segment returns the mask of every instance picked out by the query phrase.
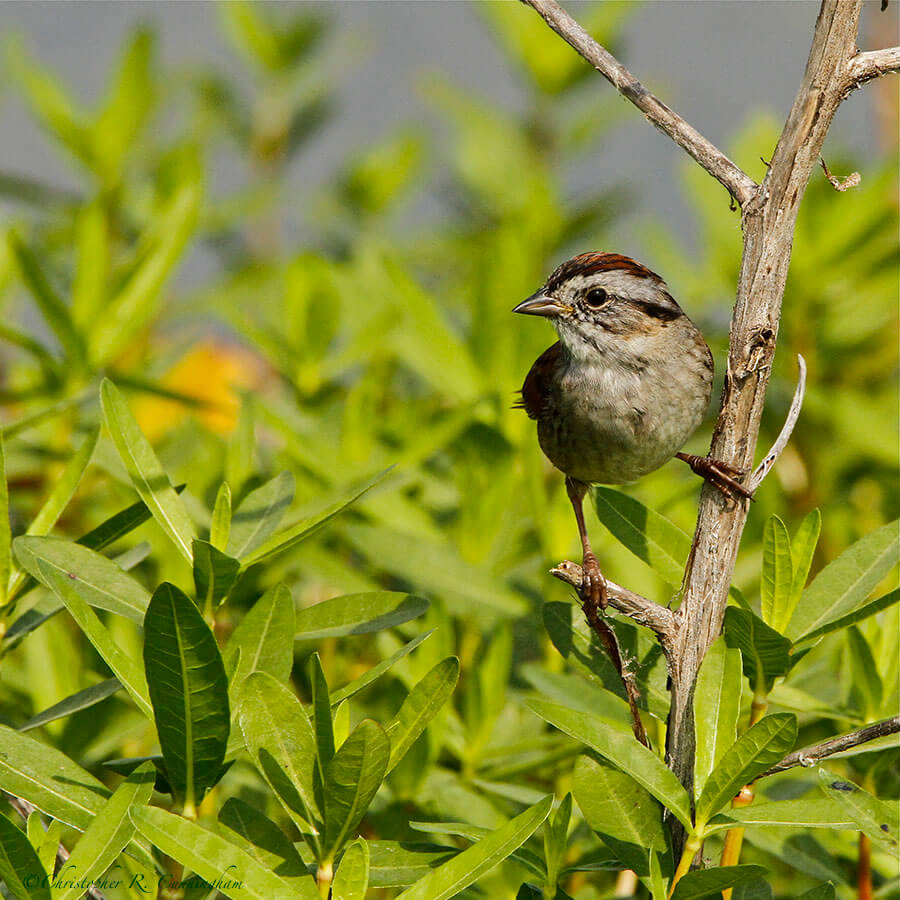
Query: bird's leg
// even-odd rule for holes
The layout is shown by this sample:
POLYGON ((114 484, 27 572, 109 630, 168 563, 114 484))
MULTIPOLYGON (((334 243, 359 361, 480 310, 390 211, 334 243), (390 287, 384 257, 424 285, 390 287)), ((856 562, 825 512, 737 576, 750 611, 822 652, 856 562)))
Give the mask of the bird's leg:
POLYGON ((566 489, 575 514, 583 550, 581 595, 584 602, 589 605, 594 612, 598 609, 605 610, 608 604, 608 597, 605 579, 600 570, 598 562, 591 548, 587 532, 583 510, 583 500, 588 488, 586 483, 566 477, 566 489))
POLYGON ((744 477, 746 472, 735 468, 721 461, 708 457, 703 457, 688 453, 678 452, 675 457, 687 463, 694 472, 710 482, 729 498, 733 499, 738 496, 753 500, 753 492, 744 487, 736 478, 744 477))

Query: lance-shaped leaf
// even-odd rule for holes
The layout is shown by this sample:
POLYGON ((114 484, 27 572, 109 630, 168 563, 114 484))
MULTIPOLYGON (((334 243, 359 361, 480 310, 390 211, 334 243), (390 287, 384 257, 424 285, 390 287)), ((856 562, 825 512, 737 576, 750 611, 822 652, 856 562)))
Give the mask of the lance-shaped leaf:
POLYGON ((895 520, 885 525, 858 541, 825 567, 802 594, 786 631, 787 636, 796 642, 807 639, 809 634, 836 620, 849 614, 863 604, 868 596, 895 563, 900 553, 900 528, 895 520))
POLYGON ((541 718, 585 744, 635 780, 675 815, 688 830, 692 830, 690 800, 685 790, 676 777, 652 751, 642 745, 632 736, 611 729, 601 720, 587 713, 575 711, 562 705, 537 699, 528 699, 524 703, 541 718))
POLYGON ((830 621, 797 639, 796 644, 809 643, 835 631, 840 631, 865 619, 891 606, 900 601, 900 587, 895 589, 857 608, 851 612, 837 619, 830 621))
POLYGON ((295 488, 294 476, 289 472, 283 472, 244 497, 232 515, 226 551, 230 556, 243 560, 248 557, 271 537, 293 500, 295 488))
POLYGON ((124 464, 135 489, 156 520, 187 560, 191 561, 191 543, 195 535, 194 527, 181 500, 171 484, 149 442, 141 431, 122 394, 110 380, 104 378, 100 393, 105 422, 117 451, 124 464))
POLYGON ((227 546, 230 534, 232 511, 232 497, 230 488, 227 482, 223 482, 218 490, 211 518, 209 543, 217 549, 224 552, 227 546))
POLYGON ((132 808, 130 815, 137 829, 164 853, 186 866, 226 896, 235 900, 270 900, 290 897, 299 900, 321 900, 313 878, 285 880, 231 842, 184 818, 154 807, 132 808))
POLYGON ((242 564, 246 566, 253 565, 290 548, 311 536, 362 496, 390 472, 390 468, 377 474, 358 486, 349 490, 342 491, 339 498, 327 504, 317 512, 267 539, 242 559, 242 564))
POLYGON ((727 607, 724 623, 724 636, 727 646, 740 650, 743 670, 754 692, 767 695, 772 689, 775 679, 786 674, 791 666, 790 641, 766 624, 754 612, 736 607, 727 607))
POLYGON ((41 582, 48 586, 65 605, 73 619, 146 716, 152 717, 150 697, 144 673, 128 654, 121 650, 118 643, 80 593, 79 579, 70 577, 41 559, 37 557, 37 573, 41 582))
POLYGON ((737 865, 711 868, 688 873, 679 880, 671 896, 671 900, 709 900, 720 895, 724 889, 743 884, 766 875, 767 871, 764 867, 756 865, 737 865))
POLYGON ((789 606, 791 601, 793 572, 790 537, 784 522, 777 516, 773 515, 766 521, 763 532, 763 554, 761 583, 760 587, 762 619, 767 625, 780 632, 786 625, 789 618, 789 606))
POLYGON ((264 593, 244 616, 230 637, 223 651, 223 660, 230 679, 230 689, 233 695, 240 682, 255 671, 269 672, 278 682, 286 682, 292 670, 295 623, 293 598, 285 584, 277 584, 264 593))
POLYGON ((392 770, 401 760, 429 723, 440 710, 452 694, 459 677, 459 660, 455 657, 449 657, 436 664, 409 693, 397 713, 385 726, 385 731, 390 741, 390 757, 388 771, 392 770))
POLYGON ((312 696, 312 723, 316 741, 317 762, 321 770, 327 765, 335 754, 335 739, 333 723, 331 715, 331 707, 327 683, 318 653, 313 653, 309 659, 308 670, 312 696))
POLYGON ((361 838, 350 844, 341 859, 332 889, 332 900, 365 900, 368 888, 369 878, 369 852, 367 842, 361 838))
POLYGON ((225 598, 236 582, 240 571, 239 561, 217 549, 210 542, 194 539, 192 543, 193 559, 193 574, 198 606, 204 609, 217 607, 225 598))
POLYGON ((121 615, 138 623, 142 622, 151 596, 145 588, 110 559, 84 546, 55 537, 20 536, 14 540, 14 549, 18 562, 31 576, 52 590, 53 588, 42 575, 42 571, 50 571, 73 582, 73 587, 79 596, 87 605, 121 615))
POLYGON ((896 849, 900 840, 900 815, 896 801, 886 802, 873 796, 857 785, 838 779, 826 770, 820 768, 818 772, 822 789, 829 798, 842 805, 848 818, 856 824, 858 828, 876 842, 896 849))
POLYGON ((428 607, 428 601, 418 597, 400 592, 378 591, 335 597, 297 611, 296 620, 296 639, 301 640, 319 640, 323 638, 368 633, 393 627, 424 614, 428 607))
POLYGON ((359 824, 384 779, 390 754, 390 744, 381 725, 367 718, 358 724, 327 764, 322 766, 325 830, 322 846, 323 859, 333 859, 359 824))
POLYGON ((220 777, 228 739, 230 719, 227 678, 214 636, 194 603, 181 590, 164 582, 153 594, 144 622, 144 664, 157 730, 169 780, 188 815, 192 815, 205 793, 220 777))
POLYGON ((397 900, 447 900, 454 897, 496 865, 508 857, 529 838, 546 818, 552 807, 552 797, 548 796, 455 857, 434 869, 398 896, 397 900))
POLYGON ((545 884, 549 887, 556 885, 559 878, 559 874, 564 864, 568 846, 568 833, 572 810, 573 798, 572 793, 566 793, 555 813, 551 814, 544 829, 544 859, 546 870, 545 884))
POLYGON ((224 828, 219 830, 223 837, 235 844, 264 867, 272 871, 293 888, 302 892, 305 886, 296 884, 300 881, 305 882, 309 880, 309 873, 294 845, 275 823, 254 807, 233 796, 227 800, 219 814, 219 821, 224 828))
POLYGON ((698 832, 711 817, 725 807, 741 788, 784 757, 793 747, 797 734, 797 721, 794 715, 787 713, 780 713, 764 717, 741 736, 735 744, 725 752, 715 769, 711 772, 697 801, 696 816, 698 832))
POLYGON ((430 843, 423 843, 388 841, 368 841, 370 862, 369 871, 370 887, 401 887, 413 884, 441 863, 456 856, 459 852, 456 847, 448 847, 430 843))
POLYGON ((708 835, 723 829, 734 828, 737 824, 743 827, 768 826, 798 828, 822 828, 834 830, 844 830, 857 828, 843 804, 830 798, 818 798, 813 797, 799 800, 759 803, 755 803, 747 807, 730 809, 717 815, 707 824, 704 832, 708 835))
POLYGON ((620 542, 636 556, 652 568, 670 585, 681 585, 685 564, 690 548, 690 536, 663 516, 622 492, 604 487, 595 487, 593 491, 595 508, 599 519, 620 542))
POLYGON ((784 633, 788 627, 806 584, 821 529, 822 518, 819 509, 814 509, 804 518, 790 542, 792 569, 790 599, 778 623, 773 625, 780 633, 784 633))
POLYGON ((740 710, 742 679, 741 655, 738 650, 727 647, 723 638, 718 638, 710 648, 703 660, 695 688, 694 711, 696 742, 696 751, 694 765, 694 795, 700 795, 707 778, 721 759, 726 750, 734 744, 737 737, 737 724, 740 710))
POLYGON ((238 717, 245 744, 252 760, 290 816, 318 854, 317 834, 321 829, 322 816, 315 798, 314 775, 316 744, 314 732, 305 711, 293 692, 264 671, 248 675, 238 692, 238 717))
POLYGON ((146 805, 152 794, 155 778, 155 768, 149 761, 135 769, 99 810, 88 828, 79 839, 59 876, 64 878, 68 871, 76 884, 56 892, 53 900, 76 900, 84 894, 83 884, 92 882, 109 868, 131 840, 136 830, 128 814, 131 809, 146 805))
POLYGON ((18 828, 4 815, 0 813, 0 876, 10 893, 18 900, 50 900, 51 894, 46 872, 37 853, 23 831, 18 828))
POLYGON ((42 711, 20 726, 18 730, 24 732, 91 707, 103 701, 113 694, 122 689, 122 685, 117 678, 111 678, 77 692, 42 711))
POLYGON ((590 828, 600 834, 644 849, 665 852, 668 846, 662 823, 662 807, 634 778, 607 763, 583 755, 577 760, 574 776, 574 796, 590 828))

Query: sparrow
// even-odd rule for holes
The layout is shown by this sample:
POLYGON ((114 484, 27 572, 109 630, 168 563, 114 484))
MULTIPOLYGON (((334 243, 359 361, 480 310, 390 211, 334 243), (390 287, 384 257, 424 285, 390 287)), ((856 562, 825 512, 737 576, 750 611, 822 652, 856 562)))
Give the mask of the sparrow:
POLYGON ((717 460, 678 452, 702 422, 709 406, 714 372, 713 356, 701 333, 675 300, 660 275, 621 253, 585 252, 561 264, 538 291, 516 306, 512 312, 549 318, 560 338, 537 359, 526 376, 518 405, 536 422, 540 447, 552 464, 564 474, 567 493, 573 507, 583 551, 582 599, 603 610, 609 604, 606 583, 590 544, 583 511, 583 499, 590 485, 630 483, 677 456, 729 495, 752 496, 736 479, 744 474, 717 460))

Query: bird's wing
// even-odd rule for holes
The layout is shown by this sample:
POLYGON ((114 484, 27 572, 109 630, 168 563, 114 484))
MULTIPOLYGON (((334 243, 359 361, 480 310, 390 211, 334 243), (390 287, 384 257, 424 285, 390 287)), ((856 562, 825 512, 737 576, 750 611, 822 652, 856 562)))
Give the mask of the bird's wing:
POLYGON ((521 399, 513 407, 525 410, 529 418, 537 419, 545 412, 550 392, 550 385, 553 373, 560 361, 561 349, 561 344, 557 342, 542 353, 535 362, 527 375, 521 390, 521 399))

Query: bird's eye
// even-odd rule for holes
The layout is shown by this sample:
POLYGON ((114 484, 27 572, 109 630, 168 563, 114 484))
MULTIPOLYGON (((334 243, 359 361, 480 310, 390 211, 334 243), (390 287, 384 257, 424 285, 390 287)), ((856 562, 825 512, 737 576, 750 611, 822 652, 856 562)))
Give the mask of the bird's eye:
POLYGON ((588 305, 596 308, 602 306, 607 301, 608 297, 607 291, 602 288, 594 288, 587 292, 585 296, 585 300, 588 305))

